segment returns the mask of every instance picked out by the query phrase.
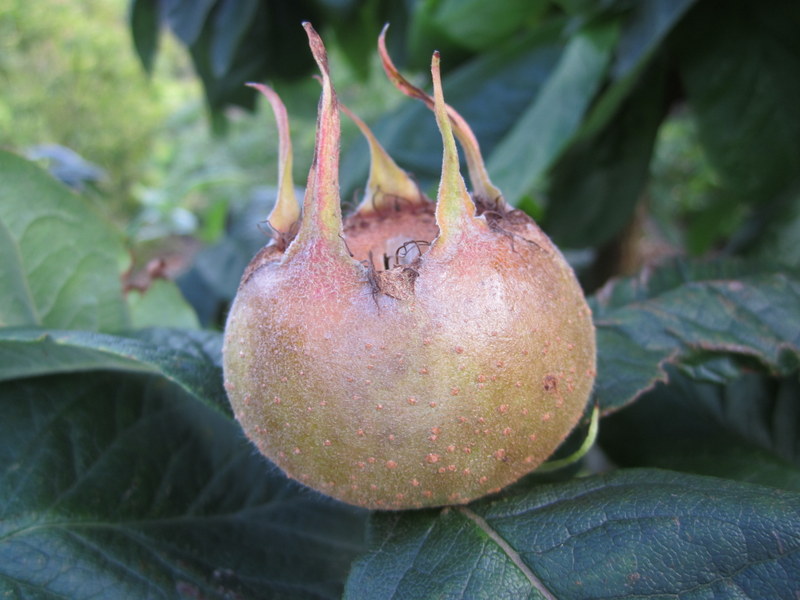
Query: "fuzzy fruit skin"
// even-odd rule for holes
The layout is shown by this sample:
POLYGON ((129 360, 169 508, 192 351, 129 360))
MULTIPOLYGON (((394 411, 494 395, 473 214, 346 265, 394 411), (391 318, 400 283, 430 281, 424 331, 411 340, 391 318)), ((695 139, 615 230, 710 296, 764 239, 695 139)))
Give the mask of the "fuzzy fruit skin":
POLYGON ((536 468, 551 454, 581 418, 595 377, 595 336, 590 311, 575 276, 559 251, 531 220, 515 212, 518 218, 489 223, 484 217, 469 217, 459 235, 462 239, 434 246, 416 264, 411 293, 396 297, 376 292, 369 270, 345 251, 333 253, 323 243, 309 244, 294 252, 257 257, 243 278, 227 322, 224 344, 224 381, 236 417, 258 449, 294 479, 345 502, 373 509, 399 509, 464 503, 508 485, 536 468))

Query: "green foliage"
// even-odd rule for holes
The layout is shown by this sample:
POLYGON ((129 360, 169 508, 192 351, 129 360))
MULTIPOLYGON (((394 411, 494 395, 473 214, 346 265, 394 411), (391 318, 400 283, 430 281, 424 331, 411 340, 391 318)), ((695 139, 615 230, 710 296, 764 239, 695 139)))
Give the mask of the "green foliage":
POLYGON ((749 366, 777 375, 788 375, 800 369, 800 279, 797 272, 783 272, 761 263, 757 266, 723 262, 701 265, 680 261, 643 273, 640 278, 612 283, 599 292, 593 299, 593 310, 598 339, 598 377, 594 396, 604 411, 611 412, 634 400, 658 381, 666 379, 665 365, 677 365, 697 379, 724 383, 736 378, 749 366))
POLYGON ((204 409, 158 377, 128 376, 99 372, 88 378, 73 374, 2 383, 4 417, 0 423, 0 457, 5 468, 2 480, 0 589, 6 598, 94 598, 259 597, 332 597, 362 543, 364 514, 319 498, 290 483, 250 450, 232 421, 204 409))
POLYGON ((86 212, 83 199, 71 193, 53 179, 43 176, 38 168, 21 158, 7 152, 0 152, 0 171, 3 175, 0 191, 0 244, 5 258, 0 265, 0 281, 5 292, 0 299, 0 323, 4 326, 29 325, 48 327, 99 330, 118 330, 128 325, 117 274, 127 265, 120 237, 97 216, 86 212))
POLYGON ((142 161, 147 155, 165 109, 157 86, 148 82, 142 69, 130 51, 130 41, 121 16, 125 9, 125 1, 90 0, 78 3, 52 1, 0 0, 0 81, 4 92, 0 97, 0 147, 20 152, 39 144, 59 144, 73 150, 105 171, 106 177, 100 184, 103 201, 111 203, 104 211, 121 219, 133 210, 132 187, 142 176, 142 161))
POLYGON ((627 467, 649 466, 750 482, 800 492, 798 411, 799 382, 796 375, 774 378, 755 373, 745 374, 726 384, 703 383, 669 369, 669 382, 643 394, 640 400, 604 421, 602 441, 603 447, 616 464, 627 467), (679 412, 682 418, 673 418, 679 412))
POLYGON ((596 476, 559 484, 538 486, 523 493, 446 510, 377 515, 372 522, 371 551, 354 564, 344 598, 527 598, 534 599, 615 597, 620 598, 662 597, 689 593, 704 597, 731 597, 740 592, 747 598, 788 598, 796 587, 797 552, 800 529, 799 494, 713 479, 651 470, 627 470, 604 476, 596 476))
MULTIPOLYGON (((351 62, 341 96, 354 106, 354 76, 365 77, 363 105, 382 142, 425 186, 437 179, 442 149, 429 111, 412 101, 384 106, 388 85, 373 79, 372 47, 382 20, 391 15, 390 50, 410 71, 424 68, 433 46, 443 51, 446 96, 474 128, 495 179, 511 200, 537 214, 556 241, 583 252, 585 280, 601 287, 590 296, 598 337, 598 379, 587 413, 598 404, 603 414, 598 445, 580 465, 529 477, 495 495, 461 508, 370 514, 344 506, 290 481, 253 450, 232 418, 221 380, 219 326, 245 264, 266 239, 258 228, 272 201, 272 192, 249 193, 274 156, 272 120, 228 113, 229 139, 207 139, 192 106, 169 122, 166 137, 151 147, 131 133, 151 122, 140 99, 77 87, 58 97, 67 64, 85 62, 84 43, 103 48, 110 31, 95 37, 80 10, 107 12, 98 5, 2 3, 0 12, 0 77, 16 87, 0 100, 0 124, 16 123, 23 101, 30 107, 5 145, 20 147, 49 127, 73 128, 89 145, 69 144, 90 159, 141 143, 158 175, 138 182, 147 205, 127 230, 146 240, 176 229, 158 228, 183 209, 210 243, 196 254, 177 287, 166 279, 131 288, 129 246, 88 197, 67 190, 36 164, 0 151, 0 595, 4 598, 579 598, 618 597, 789 598, 800 587, 800 250, 800 141, 798 9, 794 1, 723 3, 716 0, 592 0, 386 3, 375 0, 302 2, 281 17, 280 2, 134 0, 129 17, 139 57, 150 71, 168 46, 156 28, 165 23, 189 49, 218 120, 229 103, 252 106, 243 79, 273 77, 289 107, 299 150, 297 182, 308 165, 316 83, 286 85, 280 78, 307 74, 310 62, 298 20, 312 17, 324 32, 334 65, 351 62), (57 19, 76 24, 72 44, 47 42, 57 19), (51 67, 21 76, 23 57, 49 59, 51 67), (96 125, 113 110, 131 110, 129 120, 96 125), (276 37, 254 52, 261 35, 276 37)), ((365 181, 366 167, 362 145, 347 143, 342 169, 346 197, 365 181)), ((111 83, 132 75, 122 65, 89 62, 84 71, 105 73, 111 83)), ((580 433, 559 451, 567 455, 580 433)))
POLYGON ((181 388, 196 399, 226 414, 230 412, 221 384, 221 352, 219 335, 206 332, 165 329, 148 329, 131 332, 126 336, 114 336, 87 331, 77 331, 23 328, 4 328, 0 342, 0 353, 3 357, 0 381, 56 373, 71 373, 83 371, 114 371, 155 374, 181 388))

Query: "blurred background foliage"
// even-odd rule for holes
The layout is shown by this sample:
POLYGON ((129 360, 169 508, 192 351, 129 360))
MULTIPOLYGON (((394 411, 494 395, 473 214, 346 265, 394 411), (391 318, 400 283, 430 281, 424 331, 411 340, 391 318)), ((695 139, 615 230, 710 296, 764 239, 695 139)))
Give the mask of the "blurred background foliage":
MULTIPOLYGON (((57 144, 73 151, 99 169, 90 169, 86 163, 84 183, 95 183, 102 190, 105 206, 113 215, 122 216, 137 210, 131 190, 143 179, 146 161, 159 130, 170 109, 169 92, 162 78, 149 84, 130 48, 129 38, 123 18, 126 2, 95 0, 79 2, 0 0, 0 110, 0 144, 23 152, 44 144, 57 144)), ((40 154, 54 161, 69 162, 69 156, 51 147, 38 149, 40 154)), ((81 173, 76 173, 74 183, 81 182, 81 173)))
MULTIPOLYGON (((405 74, 422 86, 429 85, 428 64, 433 49, 442 51, 446 97, 476 131, 493 178, 511 202, 535 216, 575 264, 587 290, 673 255, 769 257, 800 265, 800 65, 800 4, 792 0, 726 2, 722 0, 309 0, 88 0, 84 2, 0 0, 0 146, 44 160, 56 175, 89 193, 107 216, 124 227, 135 260, 134 279, 155 256, 163 262, 160 273, 178 280, 205 325, 218 326, 244 265, 267 236, 258 228, 269 210, 276 181, 277 135, 271 113, 244 82, 264 81, 278 89, 289 109, 295 152, 295 182, 302 187, 310 163, 318 87, 301 20, 311 20, 327 43, 339 97, 370 123, 391 154, 434 195, 442 148, 432 115, 420 104, 404 98, 385 80, 374 46, 383 22, 390 22, 388 49, 405 74)), ((350 207, 367 177, 366 145, 345 118, 341 176, 344 205, 350 207)))

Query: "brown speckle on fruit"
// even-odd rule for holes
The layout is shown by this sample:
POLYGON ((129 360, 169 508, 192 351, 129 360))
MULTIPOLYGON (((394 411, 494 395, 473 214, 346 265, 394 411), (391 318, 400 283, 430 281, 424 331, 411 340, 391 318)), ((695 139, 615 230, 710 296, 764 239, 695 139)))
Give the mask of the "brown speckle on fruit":
MULTIPOLYGON (((559 251, 528 215, 511 207, 489 179, 476 139, 466 122, 444 102, 438 54, 432 60, 433 96, 414 86, 396 70, 380 37, 379 52, 383 66, 398 89, 424 102, 434 113, 444 149, 436 203, 427 198, 413 179, 397 166, 363 122, 353 119, 367 138, 372 163, 363 199, 352 215, 342 219, 339 186, 340 112, 350 113, 338 103, 323 43, 311 26, 304 24, 322 78, 313 163, 301 211, 292 186, 287 119, 279 116, 279 194, 268 221, 275 235, 246 268, 226 323, 223 352, 224 385, 235 415, 258 450, 307 485, 349 503, 370 508, 399 509, 467 502, 512 483, 550 457, 582 416, 596 374, 595 337, 590 311, 576 277, 559 251), (457 140, 464 151, 471 190, 460 173, 457 140)), ((278 116, 282 105, 276 93, 257 83, 278 116)))

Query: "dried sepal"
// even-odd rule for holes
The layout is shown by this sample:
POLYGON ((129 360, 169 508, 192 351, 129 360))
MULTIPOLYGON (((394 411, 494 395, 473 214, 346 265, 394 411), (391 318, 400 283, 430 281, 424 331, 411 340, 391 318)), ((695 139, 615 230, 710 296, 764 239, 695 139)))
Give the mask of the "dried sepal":
POLYGON ((340 108, 358 127, 368 142, 370 157, 370 170, 364 197, 357 208, 356 212, 363 215, 374 213, 401 203, 415 205, 423 204, 429 201, 423 194, 414 180, 402 169, 395 162, 382 146, 365 122, 345 106, 340 103, 340 108))
MULTIPOLYGON (((506 203, 499 189, 492 184, 481 153, 478 141, 468 124, 455 109, 446 104, 446 110, 453 129, 454 134, 461 144, 464 151, 471 183, 476 201, 484 207, 489 207, 494 210, 506 209, 506 203)), ((386 48, 385 38, 388 27, 388 22, 379 36, 378 45, 379 52, 384 70, 388 78, 396 88, 408 96, 423 101, 429 109, 434 110, 434 98, 407 80, 396 68, 386 48)))
POLYGON ((301 215, 300 206, 295 195, 292 173, 292 148, 288 116, 285 106, 277 93, 271 87, 258 83, 248 83, 247 85, 259 91, 269 102, 275 117, 279 136, 278 189, 276 202, 267 220, 274 231, 276 243, 284 249, 297 232, 301 215))
POLYGON ((303 217, 296 240, 288 250, 289 255, 321 242, 334 255, 346 253, 342 240, 342 219, 340 203, 338 170, 339 166, 340 122, 338 100, 329 75, 328 58, 323 42, 310 23, 304 21, 303 26, 307 34, 311 51, 320 71, 322 84, 322 93, 319 101, 313 162, 309 174, 303 204, 303 217))

